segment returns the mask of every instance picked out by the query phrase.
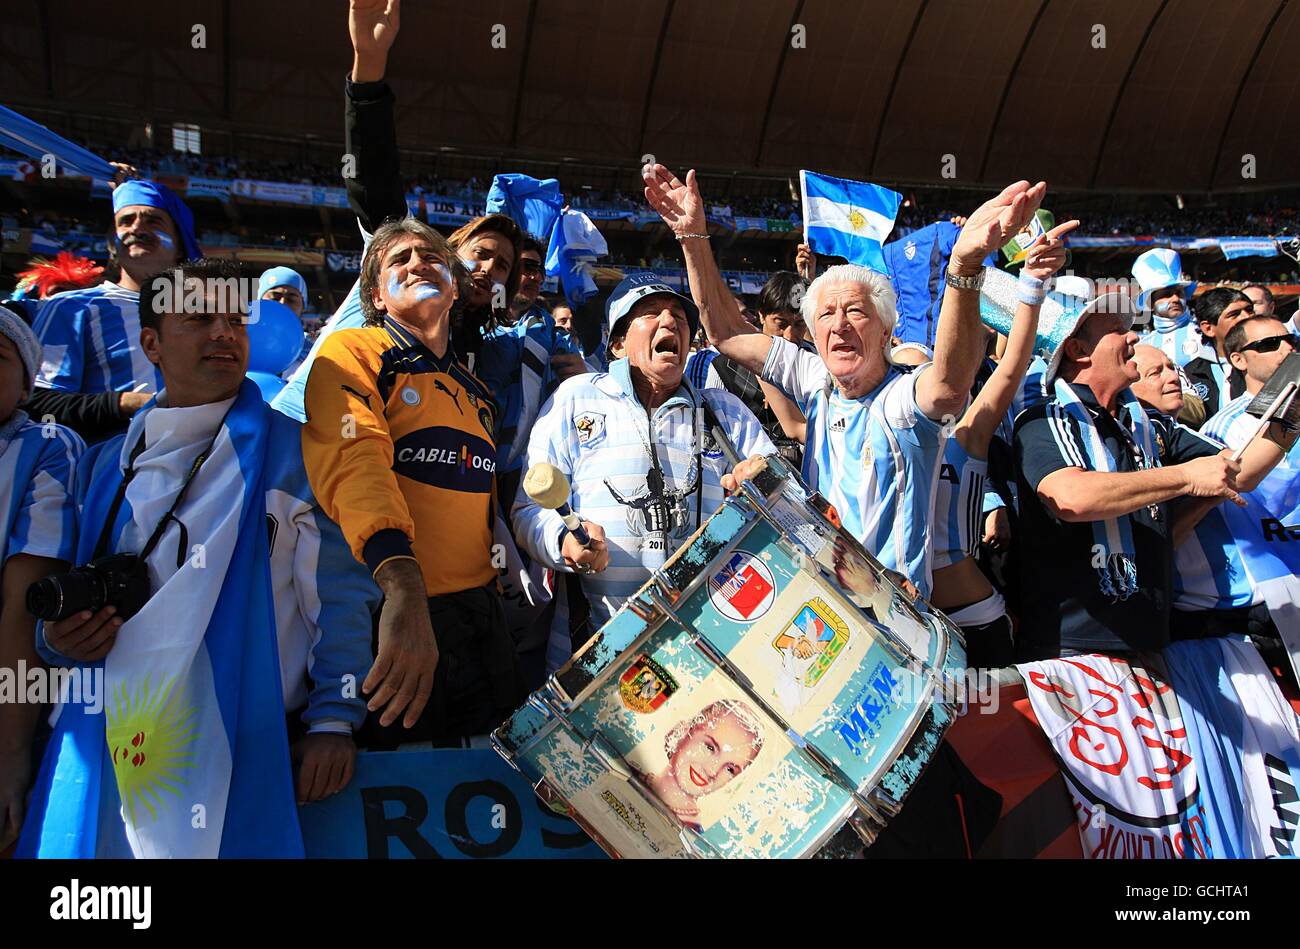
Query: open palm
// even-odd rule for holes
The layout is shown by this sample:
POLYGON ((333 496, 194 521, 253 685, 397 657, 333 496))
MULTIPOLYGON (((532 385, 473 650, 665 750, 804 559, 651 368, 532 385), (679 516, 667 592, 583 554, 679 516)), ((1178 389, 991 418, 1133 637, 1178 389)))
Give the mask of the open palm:
POLYGON ((970 271, 978 270, 987 256, 1000 248, 1025 226, 1037 211, 1046 192, 1046 182, 1040 182, 1032 186, 1026 181, 1020 181, 1006 187, 998 196, 983 204, 969 216, 953 248, 952 257, 961 268, 970 271))
POLYGON ((703 201, 699 192, 694 170, 687 171, 685 183, 661 164, 646 164, 642 170, 645 196, 649 204, 661 217, 669 228, 678 236, 707 233, 703 201))
POLYGON ((386 55, 393 43, 400 27, 400 0, 350 0, 349 21, 349 31, 354 50, 361 55, 386 55))

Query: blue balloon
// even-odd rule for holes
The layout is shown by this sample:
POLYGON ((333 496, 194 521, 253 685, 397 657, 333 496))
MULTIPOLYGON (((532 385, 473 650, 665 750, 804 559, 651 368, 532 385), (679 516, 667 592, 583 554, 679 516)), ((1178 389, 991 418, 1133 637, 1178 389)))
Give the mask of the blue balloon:
POLYGON ((305 334, 300 320, 288 306, 272 300, 257 300, 251 304, 247 329, 250 347, 248 371, 250 375, 254 372, 261 372, 279 376, 292 364, 302 350, 305 334))
POLYGON ((248 371, 245 376, 256 383, 260 390, 264 401, 270 403, 273 398, 278 395, 286 384, 285 380, 274 374, 258 371, 248 371))

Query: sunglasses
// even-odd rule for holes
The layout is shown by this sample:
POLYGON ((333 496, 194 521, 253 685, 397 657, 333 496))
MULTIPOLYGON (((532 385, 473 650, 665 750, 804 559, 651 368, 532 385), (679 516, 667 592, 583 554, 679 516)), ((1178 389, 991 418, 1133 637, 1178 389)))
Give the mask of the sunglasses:
POLYGON ((532 274, 541 272, 542 268, 542 264, 539 261, 525 260, 521 262, 521 269, 523 273, 532 274))
POLYGON ((1300 351, 1300 339, 1294 334, 1285 334, 1277 336, 1263 338, 1240 346, 1241 351, 1247 350, 1262 354, 1276 352, 1284 341, 1288 343, 1294 351, 1300 351))

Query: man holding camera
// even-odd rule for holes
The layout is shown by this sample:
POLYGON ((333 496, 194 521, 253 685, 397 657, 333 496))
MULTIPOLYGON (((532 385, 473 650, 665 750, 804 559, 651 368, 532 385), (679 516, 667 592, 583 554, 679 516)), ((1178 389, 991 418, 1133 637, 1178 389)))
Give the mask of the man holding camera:
POLYGON ((19 855, 66 857, 130 857, 303 856, 295 804, 335 793, 350 780, 355 753, 351 732, 366 715, 357 687, 369 664, 371 615, 379 592, 311 493, 301 459, 298 424, 265 406, 255 384, 247 380, 246 302, 237 298, 237 271, 219 262, 199 261, 154 278, 142 286, 140 346, 161 373, 165 389, 134 417, 127 433, 88 451, 78 472, 78 569, 32 586, 27 604, 45 620, 36 637, 43 657, 101 682, 98 703, 83 690, 64 697, 34 792, 19 855), (288 728, 302 736, 290 746, 283 715, 297 712, 288 728), (298 774, 295 795, 290 752, 298 774))

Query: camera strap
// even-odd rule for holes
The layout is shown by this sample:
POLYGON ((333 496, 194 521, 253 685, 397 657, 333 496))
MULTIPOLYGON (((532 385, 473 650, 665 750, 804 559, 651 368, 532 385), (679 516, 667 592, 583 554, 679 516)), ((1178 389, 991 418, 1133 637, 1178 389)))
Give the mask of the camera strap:
MULTIPOLYGON (((225 423, 224 416, 208 444, 193 462, 182 486, 166 513, 161 518, 138 556, 142 561, 146 560, 160 541, 169 521, 174 520, 180 525, 182 535, 177 557, 177 569, 184 563, 188 545, 185 528, 182 522, 173 515, 183 502, 193 481, 204 463, 210 456, 225 423)), ((143 435, 130 454, 128 466, 111 506, 92 559, 98 559, 108 552, 112 529, 116 521, 128 487, 136 473, 135 463, 145 447, 145 439, 143 435)))

